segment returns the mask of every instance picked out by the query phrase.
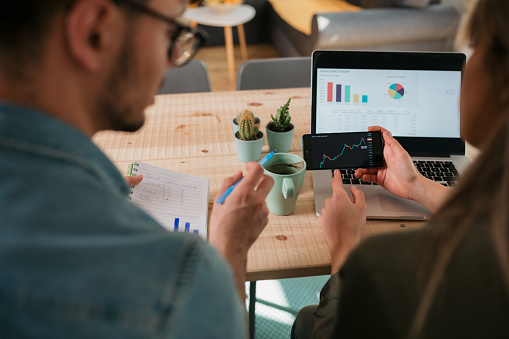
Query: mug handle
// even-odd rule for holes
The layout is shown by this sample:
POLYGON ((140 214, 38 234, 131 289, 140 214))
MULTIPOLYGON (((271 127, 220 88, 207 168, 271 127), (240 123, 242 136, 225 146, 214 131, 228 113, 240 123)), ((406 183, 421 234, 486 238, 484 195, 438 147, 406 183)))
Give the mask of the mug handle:
POLYGON ((294 198, 295 190, 293 180, 290 178, 284 178, 283 180, 282 187, 283 195, 285 199, 290 199, 294 198))

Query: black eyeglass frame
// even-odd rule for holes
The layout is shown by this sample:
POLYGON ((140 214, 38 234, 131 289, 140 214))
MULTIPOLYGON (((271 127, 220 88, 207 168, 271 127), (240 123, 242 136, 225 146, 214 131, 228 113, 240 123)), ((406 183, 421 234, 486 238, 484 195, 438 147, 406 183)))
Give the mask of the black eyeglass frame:
POLYGON ((189 24, 179 17, 174 19, 166 16, 134 0, 111 0, 118 5, 124 4, 135 10, 151 16, 175 26, 176 28, 174 33, 170 40, 170 47, 168 53, 168 58, 172 64, 178 67, 183 65, 189 61, 203 45, 208 36, 205 30, 199 27, 190 27, 189 24), (198 41, 196 47, 185 61, 186 62, 179 63, 173 59, 172 55, 177 39, 183 31, 191 33, 198 41))

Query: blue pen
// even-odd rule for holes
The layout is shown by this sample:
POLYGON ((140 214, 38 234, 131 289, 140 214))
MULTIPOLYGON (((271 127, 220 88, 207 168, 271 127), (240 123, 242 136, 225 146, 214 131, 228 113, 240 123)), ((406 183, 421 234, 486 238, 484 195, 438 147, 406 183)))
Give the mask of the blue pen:
MULTIPOLYGON (((219 204, 223 204, 225 200, 237 185, 242 181, 243 177, 240 179, 234 184, 227 189, 216 201, 219 204)), ((270 160, 276 151, 272 151, 266 155, 263 159, 259 161, 259 163, 262 167, 268 160, 270 160)))

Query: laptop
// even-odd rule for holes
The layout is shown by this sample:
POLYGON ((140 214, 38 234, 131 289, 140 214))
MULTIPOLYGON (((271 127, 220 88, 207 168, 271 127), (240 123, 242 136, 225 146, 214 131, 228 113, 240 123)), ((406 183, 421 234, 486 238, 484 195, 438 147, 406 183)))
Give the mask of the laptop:
MULTIPOLYGON (((388 129, 409 153, 418 169, 426 176, 446 186, 454 186, 454 182, 459 179, 470 161, 465 155, 465 143, 460 137, 460 118, 459 105, 462 71, 466 58, 462 53, 393 52, 375 52, 318 50, 312 53, 312 67, 311 134, 366 131, 369 126, 378 125, 388 129)), ((353 175, 354 170, 341 170, 345 188, 349 193, 349 185, 355 185, 364 192, 367 205, 367 217, 373 219, 390 219, 421 220, 430 218, 431 212, 419 203, 396 197, 378 185, 359 181, 353 175)), ((332 195, 331 183, 333 172, 329 170, 312 171, 312 176, 316 214, 320 215, 326 199, 332 195)))

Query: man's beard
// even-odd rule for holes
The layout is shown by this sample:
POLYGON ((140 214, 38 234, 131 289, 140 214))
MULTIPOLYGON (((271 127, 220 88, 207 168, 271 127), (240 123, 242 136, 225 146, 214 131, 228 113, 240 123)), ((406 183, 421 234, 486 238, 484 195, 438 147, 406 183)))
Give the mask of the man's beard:
POLYGON ((102 120, 102 125, 104 129, 108 129, 120 131, 131 132, 136 131, 142 127, 144 123, 144 114, 138 110, 144 110, 144 107, 138 107, 130 100, 129 95, 133 93, 133 89, 138 82, 138 75, 136 65, 136 50, 128 32, 121 48, 114 68, 107 79, 101 96, 97 99, 98 115, 98 119, 102 120), (137 121, 130 121, 136 117, 137 121))

